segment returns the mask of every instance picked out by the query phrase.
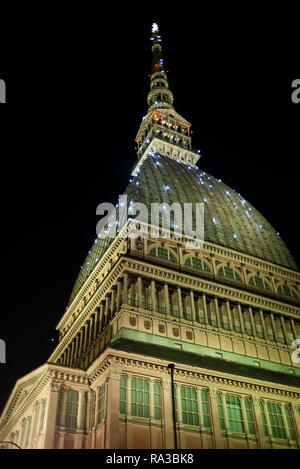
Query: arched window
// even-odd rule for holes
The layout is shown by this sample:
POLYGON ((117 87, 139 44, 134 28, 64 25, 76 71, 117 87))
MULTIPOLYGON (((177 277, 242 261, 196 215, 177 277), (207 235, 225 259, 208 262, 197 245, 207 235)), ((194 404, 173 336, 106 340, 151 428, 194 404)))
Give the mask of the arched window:
POLYGON ((280 295, 292 298, 298 299, 298 297, 294 290, 288 286, 286 285, 280 285, 277 290, 277 291, 280 295))
POLYGON ((206 262, 199 258, 193 257, 188 257, 185 262, 184 265, 194 269, 203 271, 210 272, 210 268, 208 266, 206 262))
POLYGON ((77 428, 77 424, 78 404, 78 392, 73 390, 68 390, 67 395, 66 409, 65 418, 65 426, 68 428, 77 428))
POLYGON ((176 263, 176 259, 174 255, 168 250, 164 248, 157 246, 153 248, 152 248, 149 253, 149 256, 154 257, 155 257, 171 262, 176 263))
POLYGON ((262 289, 271 290, 271 288, 269 284, 263 278, 256 276, 251 276, 249 280, 249 285, 257 287, 262 289))
POLYGON ((233 269, 228 266, 222 266, 218 271, 218 276, 224 277, 230 279, 239 281, 243 281, 242 280, 239 274, 233 269))

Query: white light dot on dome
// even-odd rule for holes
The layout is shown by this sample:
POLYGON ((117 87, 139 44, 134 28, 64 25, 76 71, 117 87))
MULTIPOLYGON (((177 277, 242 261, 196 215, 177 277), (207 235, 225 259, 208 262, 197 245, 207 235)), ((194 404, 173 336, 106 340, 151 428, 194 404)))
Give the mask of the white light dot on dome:
POLYGON ((209 188, 212 188, 212 185, 210 183, 209 188))
POLYGON ((230 192, 228 191, 224 192, 228 195, 230 195, 230 192))
POLYGON ((215 224, 217 221, 217 220, 214 216, 214 218, 212 218, 212 220, 215 224))
POLYGON ((202 199, 205 201, 203 202, 207 202, 207 199, 206 198, 202 199))
POLYGON ((263 225, 259 225, 259 229, 262 229, 263 227, 263 225))
POLYGON ((136 182, 137 187, 139 184, 139 182, 136 182))
POLYGON ((236 239, 237 239, 237 235, 235 234, 233 234, 233 238, 236 239))

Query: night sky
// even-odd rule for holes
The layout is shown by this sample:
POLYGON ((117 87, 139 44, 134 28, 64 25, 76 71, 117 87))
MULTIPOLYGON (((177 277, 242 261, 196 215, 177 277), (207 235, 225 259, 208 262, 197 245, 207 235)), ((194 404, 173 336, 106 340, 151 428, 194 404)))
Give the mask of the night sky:
POLYGON ((93 18, 92 10, 76 21, 45 27, 41 20, 35 34, 21 37, 9 60, 1 59, 0 76, 7 81, 7 105, 0 107, 0 121, 2 248, 2 282, 0 338, 5 340, 7 349, 7 364, 0 364, 0 410, 4 405, 17 379, 44 363, 58 342, 55 327, 64 311, 81 265, 94 240, 97 220, 96 207, 101 202, 116 202, 127 186, 136 157, 134 140, 142 118, 147 112, 146 98, 149 87, 150 62, 150 28, 153 21, 158 21, 163 41, 164 59, 176 111, 192 123, 194 147, 203 153, 198 166, 224 182, 240 193, 263 214, 279 233, 299 265, 298 234, 299 172, 297 166, 300 150, 299 128, 300 106, 291 102, 292 81, 300 77, 299 54, 287 59, 288 45, 283 44, 279 28, 269 29, 258 21, 250 26, 224 24, 221 30, 214 22, 214 16, 208 18, 192 9, 182 18, 180 13, 168 17, 145 12, 135 16, 93 18))

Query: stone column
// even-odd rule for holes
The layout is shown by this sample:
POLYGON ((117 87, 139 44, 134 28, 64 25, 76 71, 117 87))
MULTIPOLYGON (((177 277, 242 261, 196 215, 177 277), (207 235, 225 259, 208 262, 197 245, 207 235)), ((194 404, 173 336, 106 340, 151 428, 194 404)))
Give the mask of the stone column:
POLYGON ((70 366, 70 352, 71 354, 70 346, 68 346, 67 351, 66 366, 70 366))
POLYGON ((170 310, 169 295, 168 284, 166 283, 165 282, 164 287, 165 304, 166 315, 168 315, 170 314, 170 310))
POLYGON ((96 340, 99 328, 99 321, 100 309, 98 306, 95 310, 95 316, 94 325, 94 329, 93 340, 96 340))
POLYGON ((52 380, 49 387, 49 393, 47 403, 47 408, 45 414, 45 421, 48 423, 45 427, 44 443, 43 445, 44 449, 54 449, 54 440, 56 424, 56 417, 57 409, 58 393, 60 385, 52 380))
POLYGON ((256 331, 256 330, 253 314, 252 307, 249 307, 248 310, 249 310, 249 314, 250 318, 251 326, 254 338, 255 337, 257 336, 256 331))
POLYGON ((289 320, 291 321, 291 325, 293 333, 294 339, 295 339, 297 338, 297 334, 295 326, 294 319, 292 318, 289 320))
MULTIPOLYGON (((248 425, 248 421, 245 407, 244 396, 239 396, 240 401, 241 405, 242 418, 243 418, 244 433, 246 434, 247 444, 248 442, 249 430, 248 425)), ((248 447, 249 449, 249 445, 248 443, 248 447)))
POLYGON ((104 305, 101 301, 100 307, 99 322, 99 333, 101 333, 101 332, 104 327, 104 305))
POLYGON ((181 385, 177 384, 176 388, 175 389, 176 394, 177 410, 177 430, 178 428, 177 434, 178 436, 177 441, 178 445, 178 449, 183 448, 184 448, 184 432, 182 432, 182 413, 181 396, 181 392, 180 394, 181 389, 181 385))
POLYGON ((105 319, 105 325, 107 325, 109 321, 110 317, 109 316, 109 295, 107 295, 105 299, 105 315, 104 313, 105 319))
POLYGON ((112 289, 111 294, 111 317, 112 319, 116 311, 116 293, 115 289, 112 289))
POLYGON ((278 336, 275 323, 274 317, 273 313, 270 314, 271 320, 271 321, 274 333, 275 341, 278 342, 278 336))
POLYGON ((72 366, 73 368, 74 364, 74 360, 75 346, 75 342, 73 338, 71 345, 71 351, 70 366, 72 366))
POLYGON ((105 449, 119 448, 120 444, 120 430, 119 409, 120 387, 120 375, 119 371, 115 370, 110 370, 110 372, 107 383, 107 411, 106 428, 105 449))
MULTIPOLYGON (((62 398, 60 414, 58 426, 61 427, 65 427, 65 418, 66 410, 67 396, 68 388, 62 386, 61 385, 60 390, 62 393, 62 398)), ((58 445, 58 449, 63 449, 64 447, 64 441, 65 435, 63 431, 61 431, 60 433, 59 431, 58 445)))
POLYGON ((280 406, 283 419, 286 436, 289 443, 290 441, 290 437, 289 428, 285 412, 284 405, 281 401, 280 404, 280 406))
POLYGON ((61 386, 60 391, 61 389, 62 395, 61 409, 60 416, 59 424, 61 427, 65 427, 65 418, 66 410, 67 396, 68 388, 61 386))
POLYGON ((128 304, 128 274, 126 273, 124 273, 123 282, 123 304, 128 304))
POLYGON ((202 296, 203 308, 205 324, 207 325, 209 324, 208 317, 207 307, 206 298, 206 294, 203 293, 202 296))
POLYGON ((216 313, 217 323, 217 327, 219 328, 221 327, 220 316, 218 302, 218 298, 216 297, 214 297, 215 313, 216 313))
POLYGON ((239 315, 240 322, 241 328, 242 335, 243 334, 245 334, 245 327, 243 317, 242 309, 240 304, 237 304, 239 315))
POLYGON ((285 325, 284 318, 281 314, 280 319, 282 328, 285 340, 285 343, 288 345, 292 345, 289 342, 289 341, 285 325))
POLYGON ((137 278, 137 290, 138 306, 141 307, 142 305, 143 298, 142 293, 142 278, 143 277, 139 276, 137 278))
POLYGON ((195 307, 194 294, 193 290, 190 290, 190 297, 191 307, 192 321, 196 321, 196 312, 195 307))
POLYGON ((79 339, 79 335, 77 334, 75 338, 75 343, 74 358, 74 366, 77 361, 78 357, 79 339))
POLYGON ((121 305, 121 303, 122 287, 120 279, 118 279, 117 284, 117 290, 116 303, 116 307, 117 313, 120 309, 121 305))
POLYGON ((83 390, 79 390, 78 393, 79 397, 78 400, 78 404, 77 423, 77 428, 81 430, 83 430, 82 421, 84 403, 85 391, 83 390))
POLYGON ((233 325, 231 311, 230 307, 230 303, 227 299, 226 301, 226 306, 228 318, 229 323, 229 327, 232 332, 233 329, 233 325))
POLYGON ((83 352, 83 346, 84 332, 84 328, 82 328, 80 329, 79 338, 79 347, 78 358, 80 358, 83 352))
POLYGON ((265 414, 267 426, 268 433, 270 440, 271 446, 272 448, 272 430, 271 426, 270 419, 267 407, 267 403, 263 401, 263 403, 265 414))
POLYGON ((162 378, 162 421, 163 425, 164 443, 163 447, 167 449, 174 449, 175 445, 174 444, 174 435, 172 415, 173 409, 172 411, 171 388, 171 382, 170 378, 162 378))
POLYGON ((84 336, 83 351, 85 352, 87 350, 87 346, 88 330, 88 323, 87 323, 83 326, 84 330, 84 336))
POLYGON ((183 309, 182 300, 181 287, 177 286, 178 303, 179 315, 180 318, 183 318, 183 309))
POLYGON ((253 405, 254 421, 257 432, 259 448, 263 448, 262 449, 267 447, 265 434, 264 432, 264 428, 259 402, 259 396, 253 394, 252 399, 253 405))
POLYGON ((157 307, 156 296, 156 291, 155 280, 151 280, 151 296, 152 310, 155 311, 156 311, 157 307))
POLYGON ((295 425, 295 431, 297 439, 298 445, 299 447, 300 443, 300 427, 299 408, 299 404, 296 402, 292 402, 291 405, 291 411, 292 413, 291 418, 295 425))
POLYGON ((93 314, 89 319, 88 321, 89 323, 88 341, 88 346, 90 346, 92 342, 93 330, 93 314))
POLYGON ((213 387, 209 389, 209 393, 210 421, 214 443, 214 447, 217 449, 220 449, 224 447, 222 435, 222 431, 220 425, 220 420, 218 407, 217 394, 217 389, 213 387))
POLYGON ((268 337, 265 323, 263 311, 261 309, 259 310, 260 318, 261 322, 264 335, 265 339, 268 339, 268 337))

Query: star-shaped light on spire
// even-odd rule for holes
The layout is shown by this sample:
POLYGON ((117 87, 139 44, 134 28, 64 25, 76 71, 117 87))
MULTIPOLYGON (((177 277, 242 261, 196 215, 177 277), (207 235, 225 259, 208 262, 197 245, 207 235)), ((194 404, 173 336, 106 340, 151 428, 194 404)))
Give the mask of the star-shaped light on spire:
POLYGON ((152 26, 152 33, 156 32, 160 29, 159 28, 157 23, 153 23, 152 26))

